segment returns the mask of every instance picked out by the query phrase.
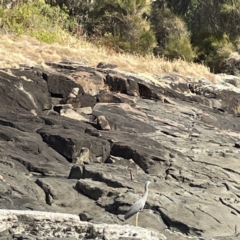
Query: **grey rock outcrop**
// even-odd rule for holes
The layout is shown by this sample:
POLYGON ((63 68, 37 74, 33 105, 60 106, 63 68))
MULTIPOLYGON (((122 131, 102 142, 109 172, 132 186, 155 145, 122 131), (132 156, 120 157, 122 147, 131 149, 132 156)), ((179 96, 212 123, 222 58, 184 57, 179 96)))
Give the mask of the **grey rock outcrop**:
MULTIPOLYGON (((61 63, 46 63, 51 67, 51 71, 37 68, 13 69, 1 69, 0 78, 0 208, 5 210, 0 213, 6 223, 6 214, 25 222, 21 226, 20 237, 30 232, 25 220, 29 213, 11 212, 12 209, 67 213, 78 215, 73 218, 80 218, 74 226, 65 229, 61 235, 51 233, 48 237, 80 237, 74 234, 90 234, 101 239, 114 239, 103 234, 103 230, 116 235, 121 234, 122 239, 164 239, 163 235, 170 240, 181 239, 238 239, 240 235, 240 121, 240 91, 238 87, 225 81, 225 77, 217 76, 214 83, 206 79, 195 79, 171 73, 149 79, 130 73, 108 68, 94 68, 74 63, 61 63), (135 225, 135 219, 131 218, 124 223, 123 217, 129 207, 143 192, 143 187, 147 180, 151 181, 148 198, 144 209, 139 215, 140 229, 125 224, 135 225), (97 86, 94 95, 85 92, 81 82, 81 74, 88 77, 89 84, 97 86), (71 115, 60 113, 71 109, 71 115), (126 228, 132 233, 125 237, 126 228), (80 111, 81 107, 87 107, 88 111, 80 111), (150 232, 141 228, 150 228, 154 230, 150 232), (106 89, 99 89, 100 84, 106 89), (80 118, 70 117, 74 115, 80 118)), ((4 228, 6 234, 18 234, 10 229, 4 228)), ((59 229, 56 220, 52 228, 59 229)), ((45 225, 46 219, 37 220, 45 225)), ((30 219, 36 219, 33 211, 30 219)), ((38 235, 31 233, 32 239, 38 235)))

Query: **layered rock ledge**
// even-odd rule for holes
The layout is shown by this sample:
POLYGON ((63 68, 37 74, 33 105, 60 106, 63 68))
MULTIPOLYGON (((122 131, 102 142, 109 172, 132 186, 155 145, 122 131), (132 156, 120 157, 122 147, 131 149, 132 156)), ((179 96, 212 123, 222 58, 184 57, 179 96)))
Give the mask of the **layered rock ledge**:
MULTIPOLYGON (((0 74, 0 206, 0 217, 6 222, 7 216, 24 220, 14 233, 14 225, 1 228, 11 238, 21 239, 29 234, 29 227, 24 219, 30 216, 35 223, 41 211, 46 218, 38 222, 47 228, 46 217, 59 213, 74 214, 61 216, 62 221, 75 221, 69 237, 78 238, 83 234, 82 239, 93 232, 100 232, 92 238, 107 239, 108 235, 103 235, 103 230, 119 229, 114 234, 129 234, 127 239, 148 239, 149 234, 156 239, 182 240, 187 238, 198 239, 239 239, 240 233, 240 91, 237 77, 217 75, 214 83, 204 78, 197 79, 173 73, 148 78, 115 69, 91 67, 67 61, 59 63, 48 63, 49 70, 36 67, 24 67, 17 69, 1 69, 0 74), (151 181, 148 198, 144 209, 139 215, 139 228, 129 227, 136 224, 134 217, 124 222, 123 216, 131 205, 143 192, 144 185, 147 180, 151 181), (85 229, 81 234, 79 228, 85 229)), ((49 237, 68 237, 63 230, 56 231, 61 235, 45 235, 49 237)), ((31 238, 41 237, 36 233, 31 238)), ((51 234, 53 226, 49 223, 51 234)))

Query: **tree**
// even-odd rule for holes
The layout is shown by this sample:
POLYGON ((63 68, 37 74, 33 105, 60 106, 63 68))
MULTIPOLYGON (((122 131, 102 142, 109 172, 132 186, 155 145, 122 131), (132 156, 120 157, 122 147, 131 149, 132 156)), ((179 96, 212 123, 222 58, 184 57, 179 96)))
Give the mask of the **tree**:
POLYGON ((150 28, 150 23, 146 16, 150 9, 150 1, 144 0, 98 0, 93 3, 91 10, 89 13, 89 21, 86 26, 88 34, 103 38, 108 40, 110 45, 112 43, 116 46, 115 50, 122 50, 130 52, 135 52, 139 53, 144 54, 151 52, 153 47, 155 43, 155 38, 153 33, 150 28))
POLYGON ((185 45, 178 43, 181 47, 177 47, 177 38, 183 43, 188 42, 181 40, 184 38, 178 38, 181 34, 188 36, 182 32, 180 35, 179 30, 184 28, 179 28, 179 17, 185 24, 185 29, 189 31, 189 35, 192 46, 196 54, 195 60, 199 62, 203 62, 209 66, 213 70, 217 69, 218 64, 233 51, 239 49, 240 35, 240 0, 156 0, 154 3, 152 18, 153 16, 153 24, 159 46, 162 47, 161 52, 177 52, 175 51, 171 51, 169 48, 179 49, 178 52, 183 51, 182 46, 186 46, 185 45), (174 39, 169 39, 171 35, 174 39))
POLYGON ((200 1, 196 0, 192 1, 186 14, 184 18, 192 34, 191 42, 196 51, 197 55, 196 60, 204 63, 210 66, 211 70, 213 71, 218 68, 219 63, 225 58, 227 58, 230 52, 234 51, 234 47, 235 41, 239 38, 240 32, 240 0, 202 0, 200 1))
POLYGON ((157 55, 163 55, 171 59, 176 58, 180 58, 189 61, 191 61, 193 57, 193 52, 191 47, 190 38, 190 33, 187 29, 186 25, 182 18, 174 14, 168 6, 167 1, 155 1, 153 5, 151 13, 151 17, 152 27, 155 33, 158 45, 154 52, 157 55))
POLYGON ((194 1, 190 0, 168 0, 166 1, 167 5, 166 3, 167 6, 171 11, 173 13, 176 15, 183 17, 185 16, 188 11, 190 6, 194 1))

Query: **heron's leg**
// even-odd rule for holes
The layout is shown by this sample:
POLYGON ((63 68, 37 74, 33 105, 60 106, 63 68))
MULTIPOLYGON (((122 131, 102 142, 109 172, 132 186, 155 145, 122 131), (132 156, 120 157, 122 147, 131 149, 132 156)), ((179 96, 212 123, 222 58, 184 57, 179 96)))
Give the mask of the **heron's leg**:
POLYGON ((132 181, 134 181, 132 171, 132 169, 129 169, 131 182, 132 181))
POLYGON ((134 171, 130 168, 128 168, 128 169, 130 173, 130 177, 131 181, 135 182, 139 182, 136 180, 134 180, 134 176, 132 171, 134 171))
POLYGON ((139 212, 137 212, 136 217, 136 226, 138 226, 138 216, 139 212))

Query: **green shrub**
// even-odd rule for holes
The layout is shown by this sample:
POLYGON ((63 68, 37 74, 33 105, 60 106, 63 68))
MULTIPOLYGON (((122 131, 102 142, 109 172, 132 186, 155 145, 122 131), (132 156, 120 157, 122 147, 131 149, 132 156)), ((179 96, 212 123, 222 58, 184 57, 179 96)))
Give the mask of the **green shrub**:
POLYGON ((235 40, 234 44, 236 48, 236 50, 240 55, 240 37, 239 37, 235 40))
POLYGON ((152 26, 157 38, 158 46, 155 50, 155 55, 163 55, 170 59, 179 58, 183 59, 187 61, 192 61, 194 55, 190 41, 190 34, 187 29, 185 22, 179 17, 173 14, 168 8, 162 9, 153 8, 151 16, 152 26))
POLYGON ((115 51, 118 52, 136 53, 142 55, 146 55, 152 52, 154 44, 155 44, 155 39, 154 34, 150 31, 143 30, 141 33, 140 31, 136 37, 136 40, 132 40, 132 41, 118 35, 113 35, 109 33, 106 33, 103 38, 99 41, 98 42, 115 51))
POLYGON ((208 55, 207 60, 208 61, 206 61, 213 73, 214 72, 219 72, 219 67, 220 67, 222 62, 229 58, 230 54, 236 50, 235 46, 228 40, 225 37, 224 40, 217 42, 213 42, 214 51, 212 51, 212 53, 208 55))
POLYGON ((62 36, 62 31, 71 29, 72 25, 75 24, 69 17, 66 11, 61 10, 59 7, 51 7, 50 5, 46 4, 44 0, 29 0, 28 2, 18 5, 11 9, 1 9, 0 15, 2 26, 6 31, 11 32, 17 35, 27 34, 31 36, 35 37, 41 41, 50 43, 55 42, 61 42, 62 36))
POLYGON ((178 38, 176 38, 176 36, 172 34, 168 37, 166 47, 163 52, 165 56, 171 59, 178 58, 180 58, 189 62, 192 61, 194 55, 193 52, 191 44, 189 38, 186 36, 181 36, 178 38))
POLYGON ((228 58, 231 53, 232 52, 236 51, 236 47, 233 44, 229 39, 227 35, 228 34, 222 34, 218 33, 212 34, 208 32, 203 33, 198 35, 201 36, 201 43, 199 40, 198 47, 196 47, 197 57, 196 57, 198 61, 202 61, 205 64, 209 66, 211 71, 214 72, 218 72, 219 68, 219 67, 224 60, 228 58))
POLYGON ((144 55, 148 53, 152 53, 152 50, 155 44, 155 37, 153 32, 150 28, 150 22, 143 15, 149 11, 150 5, 149 1, 145 0, 98 0, 93 3, 90 11, 89 12, 89 20, 86 26, 86 30, 88 34, 90 40, 97 39, 101 39, 102 43, 108 47, 110 47, 118 51, 125 51, 131 53, 136 53, 144 55))

